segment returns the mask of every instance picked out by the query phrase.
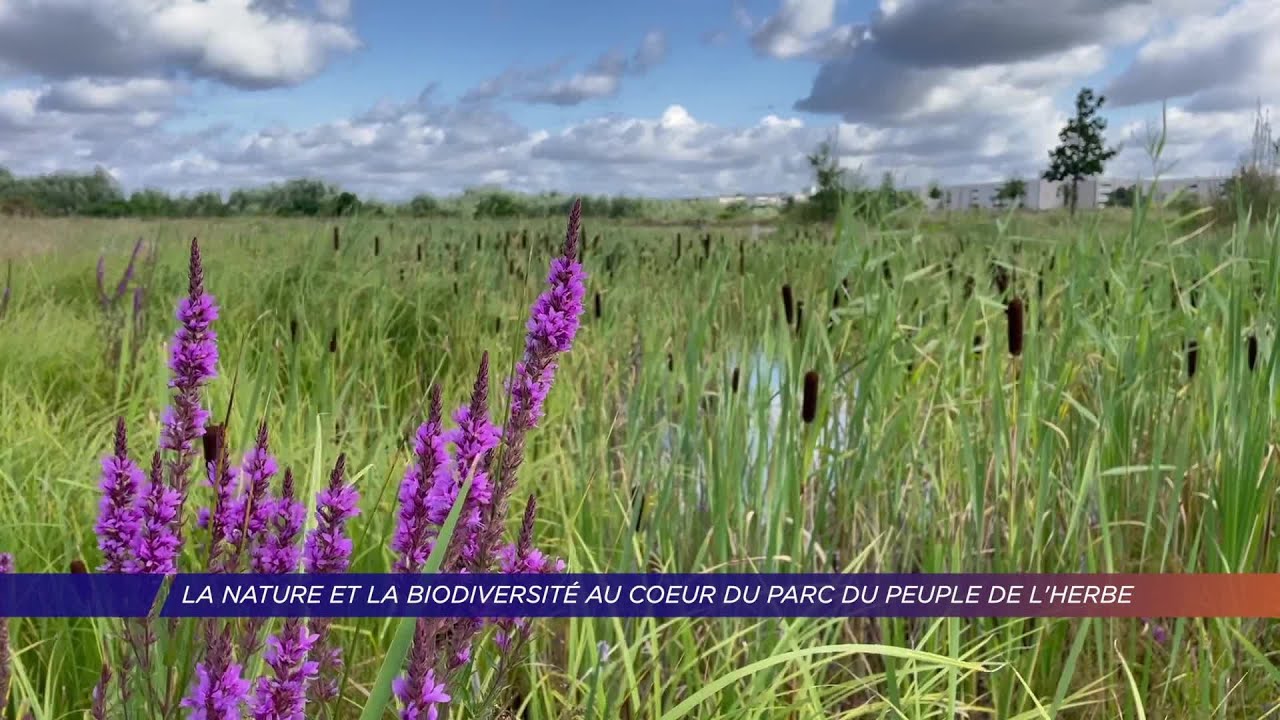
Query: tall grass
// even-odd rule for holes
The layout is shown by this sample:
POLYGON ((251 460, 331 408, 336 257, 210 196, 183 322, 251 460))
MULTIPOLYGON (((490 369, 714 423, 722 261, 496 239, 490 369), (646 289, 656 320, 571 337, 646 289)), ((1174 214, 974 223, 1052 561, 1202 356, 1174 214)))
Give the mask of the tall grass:
MULTIPOLYGON (((1156 207, 1051 224, 1031 216, 934 220, 902 213, 804 236, 785 229, 763 239, 726 229, 730 241, 683 254, 676 231, 599 227, 586 264, 609 308, 587 319, 547 405, 547 419, 526 450, 524 482, 539 493, 538 538, 577 571, 1271 572, 1280 566, 1271 510, 1277 488, 1274 323, 1280 312, 1280 229, 1256 223, 1197 233, 1156 207), (815 297, 805 333, 778 304, 784 286, 786 302, 815 297), (995 351, 1010 332, 1007 290, 1019 297, 1017 353, 995 351), (1185 342, 1197 339, 1196 374, 1187 376, 1185 342), (975 335, 992 351, 974 354, 975 335)), ((454 717, 492 717, 490 681, 508 662, 516 673, 505 703, 517 717, 542 718, 1214 718, 1263 717, 1280 691, 1275 625, 1257 620, 730 620, 580 619, 543 622, 519 657, 501 657, 486 643, 470 687, 458 687, 454 717)), ((396 482, 407 461, 405 440, 431 383, 465 389, 484 350, 502 367, 519 357, 518 326, 538 289, 558 225, 352 221, 344 226, 238 220, 203 225, 156 223, 141 230, 159 249, 145 311, 164 318, 184 288, 185 239, 199 231, 210 292, 222 299, 223 378, 239 377, 228 445, 247 448, 259 419, 269 420, 277 459, 298 472, 301 497, 313 497, 341 451, 364 498, 352 571, 388 571, 396 482)), ((153 322, 134 366, 107 370, 92 339, 98 310, 91 272, 97 256, 69 244, 54 255, 14 251, 13 295, 0 335, 0 550, 15 552, 21 571, 62 571, 76 558, 94 557, 95 472, 116 416, 124 416, 140 444, 152 443, 165 398, 164 323, 153 322)), ((88 621, 15 620, 10 714, 70 718, 87 709, 104 663, 102 625, 88 621)), ((399 626, 390 620, 339 621, 333 629, 348 650, 350 687, 337 716, 360 717, 399 626)), ((125 259, 138 227, 34 220, 12 233, 100 237, 125 259)), ((211 385, 213 407, 228 407, 230 379, 211 385)))

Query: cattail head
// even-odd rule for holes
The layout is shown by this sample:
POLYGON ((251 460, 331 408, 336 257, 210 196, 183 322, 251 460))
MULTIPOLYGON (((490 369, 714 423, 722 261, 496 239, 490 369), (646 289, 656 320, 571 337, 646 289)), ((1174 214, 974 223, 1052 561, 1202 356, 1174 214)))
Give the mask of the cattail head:
POLYGON ((380 255, 380 236, 375 235, 374 242, 374 255, 376 256, 380 255))
POLYGON ((887 259, 882 262, 882 274, 885 282, 891 287, 893 286, 893 277, 891 268, 887 259))
POLYGON ((794 321, 794 299, 792 289, 790 285, 783 285, 781 290, 784 309, 784 314, 787 325, 791 325, 794 321))
POLYGON ((89 574, 89 571, 85 563, 82 559, 76 558, 71 561, 69 565, 69 570, 70 574, 89 574))
POLYGON ((674 359, 672 353, 668 352, 667 355, 667 362, 668 372, 673 371, 674 367, 674 359))
POLYGON ((1247 354, 1248 366, 1251 371, 1255 370, 1257 361, 1258 351, 1258 341, 1256 336, 1251 334, 1247 340, 1247 354))
POLYGON ((333 229, 332 236, 333 249, 336 251, 340 250, 340 233, 339 229, 336 225, 333 229))
POLYGON ((810 370, 804 374, 801 416, 802 421, 806 424, 812 423, 816 417, 818 403, 819 375, 816 370, 810 370))
POLYGON ((732 371, 730 384, 731 392, 736 394, 739 388, 740 372, 739 368, 735 367, 732 371))
POLYGON ((332 354, 336 354, 338 350, 338 332, 336 326, 332 331, 330 340, 329 345, 329 352, 332 354))
POLYGON ((1010 355, 1017 357, 1021 355, 1023 347, 1024 321, 1024 310, 1021 298, 1014 297, 1007 305, 1006 310, 1008 348, 1010 355))
POLYGON ((418 242, 416 249, 417 262, 421 263, 423 259, 423 255, 422 244, 418 242))
POLYGON ((296 343, 297 339, 298 329, 298 322, 296 318, 291 318, 289 327, 290 335, 291 342, 296 343))
POLYGON ((799 301, 796 306, 795 332, 800 333, 803 328, 803 321, 804 303, 803 301, 799 301))
POLYGON ((601 318, 602 312, 601 301, 601 297, 599 292, 594 292, 594 309, 595 317, 597 320, 601 318))
POLYGON ((1195 339, 1185 342, 1186 367, 1188 378, 1193 378, 1196 373, 1198 365, 1198 343, 1195 339))
POLYGON ((475 248, 478 253, 482 248, 482 237, 481 233, 477 232, 475 240, 475 248))

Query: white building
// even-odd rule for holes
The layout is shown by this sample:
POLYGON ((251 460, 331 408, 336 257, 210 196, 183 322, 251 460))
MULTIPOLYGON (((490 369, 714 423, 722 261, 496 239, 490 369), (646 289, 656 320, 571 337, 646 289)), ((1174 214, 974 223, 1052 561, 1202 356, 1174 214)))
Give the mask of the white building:
MULTIPOLYGON (((1070 181, 1025 180, 1025 194, 1017 203, 1011 203, 998 197, 1006 181, 955 185, 938 185, 942 197, 935 199, 929 197, 929 188, 920 188, 916 190, 928 207, 955 211, 974 209, 997 209, 1006 208, 1013 204, 1032 210, 1048 210, 1059 209, 1069 206, 1070 181)), ((1104 176, 1084 179, 1076 187, 1078 209, 1092 209, 1108 206, 1112 193, 1121 188, 1132 188, 1136 186, 1144 193, 1151 189, 1151 180, 1125 179, 1104 176)), ((1207 203, 1219 196, 1227 179, 1222 177, 1164 178, 1155 184, 1155 202, 1164 202, 1178 192, 1194 196, 1199 203, 1207 203)))

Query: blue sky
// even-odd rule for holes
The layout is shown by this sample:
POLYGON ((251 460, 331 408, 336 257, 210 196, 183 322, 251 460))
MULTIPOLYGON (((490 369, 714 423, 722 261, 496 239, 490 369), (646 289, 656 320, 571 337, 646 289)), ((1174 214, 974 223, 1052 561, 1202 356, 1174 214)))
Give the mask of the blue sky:
POLYGON ((825 137, 837 137, 843 165, 874 180, 888 170, 904 183, 989 181, 1037 175, 1080 86, 1089 85, 1109 95, 1110 140, 1125 146, 1108 174, 1151 173, 1140 147, 1142 125, 1158 118, 1161 99, 1169 103, 1172 174, 1224 174, 1247 148, 1255 105, 1280 96, 1280 53, 1269 40, 1280 28, 1280 3, 1269 0, 653 0, 648 3, 488 0, 459 3, 339 0, 0 0, 0 164, 20 174, 105 167, 127 188, 222 189, 308 176, 395 201, 422 192, 449 194, 484 183, 519 190, 690 196, 803 190, 811 181, 803 156, 825 137))

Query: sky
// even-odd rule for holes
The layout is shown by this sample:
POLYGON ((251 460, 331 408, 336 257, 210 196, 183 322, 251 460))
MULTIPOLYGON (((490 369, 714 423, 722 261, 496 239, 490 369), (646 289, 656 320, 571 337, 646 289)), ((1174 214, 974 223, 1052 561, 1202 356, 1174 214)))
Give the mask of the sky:
POLYGON ((833 139, 842 165, 873 183, 890 171, 899 184, 987 182, 1039 175, 1082 86, 1106 96, 1107 140, 1121 149, 1106 174, 1150 178, 1154 166, 1144 146, 1165 105, 1168 138, 1160 168, 1165 176, 1227 175, 1249 148, 1256 112, 1280 99, 1280 4, 1275 0, 652 0, 626 3, 594 0, 0 0, 0 165, 20 175, 105 168, 129 191, 151 186, 173 192, 222 191, 304 177, 322 179, 369 197, 398 202, 420 193, 448 195, 485 184, 519 191, 688 197, 804 191, 813 183, 806 157, 824 139, 833 139))

